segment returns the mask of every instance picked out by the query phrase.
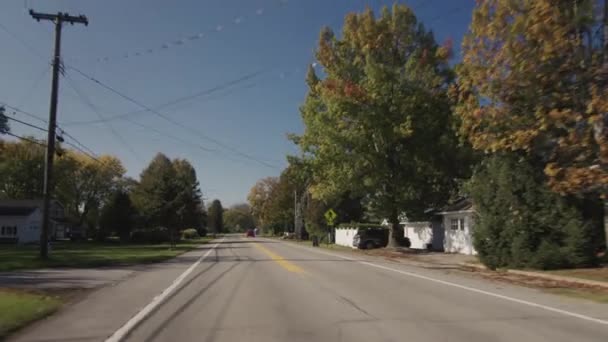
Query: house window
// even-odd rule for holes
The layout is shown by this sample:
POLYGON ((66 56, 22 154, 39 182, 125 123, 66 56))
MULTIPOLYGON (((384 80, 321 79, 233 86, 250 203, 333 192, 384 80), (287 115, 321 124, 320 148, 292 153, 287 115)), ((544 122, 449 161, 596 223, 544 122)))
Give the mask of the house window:
POLYGON ((458 230, 459 228, 459 219, 451 219, 450 224, 451 231, 452 230, 458 230))
POLYGON ((17 234, 17 227, 15 226, 2 226, 0 231, 0 235, 7 236, 16 236, 17 234))
POLYGON ((459 230, 464 231, 465 227, 465 222, 464 218, 455 218, 450 220, 450 229, 453 230, 459 230))

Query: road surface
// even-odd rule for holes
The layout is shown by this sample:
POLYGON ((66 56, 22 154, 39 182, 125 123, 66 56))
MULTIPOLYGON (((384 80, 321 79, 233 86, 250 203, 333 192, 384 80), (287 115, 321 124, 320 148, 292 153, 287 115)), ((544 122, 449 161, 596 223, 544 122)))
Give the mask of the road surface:
POLYGON ((459 341, 474 342, 497 341, 578 341, 608 341, 608 305, 604 305, 546 294, 536 290, 496 283, 439 270, 425 269, 391 262, 377 258, 354 259, 350 256, 285 242, 229 236, 188 255, 178 263, 158 266, 152 271, 131 277, 113 288, 99 290, 90 298, 14 337, 16 341, 228 341, 288 341, 459 341))

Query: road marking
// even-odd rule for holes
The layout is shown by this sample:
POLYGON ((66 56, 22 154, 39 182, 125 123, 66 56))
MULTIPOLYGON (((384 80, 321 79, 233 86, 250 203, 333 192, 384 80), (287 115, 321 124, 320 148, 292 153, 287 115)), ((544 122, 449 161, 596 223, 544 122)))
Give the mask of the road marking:
POLYGON ((108 338, 104 342, 117 342, 121 341, 144 319, 165 300, 167 296, 173 292, 183 281, 217 246, 225 240, 225 236, 221 241, 217 243, 204 254, 184 272, 179 277, 175 279, 171 285, 158 295, 147 305, 108 338))
POLYGON ((333 253, 329 253, 293 244, 287 243, 287 245, 325 255, 332 256, 347 260, 356 262, 364 265, 394 272, 416 278, 422 279, 433 282, 489 296, 524 305, 537 308, 556 313, 588 321, 605 325, 608 325, 608 320, 604 320, 581 314, 557 308, 524 300, 479 289, 426 276, 406 271, 396 269, 385 266, 340 255, 333 253))
POLYGON ((291 272, 298 273, 306 273, 303 269, 296 265, 286 260, 281 256, 271 251, 258 243, 255 243, 254 246, 259 249, 266 254, 273 260, 278 264, 287 270, 291 272))

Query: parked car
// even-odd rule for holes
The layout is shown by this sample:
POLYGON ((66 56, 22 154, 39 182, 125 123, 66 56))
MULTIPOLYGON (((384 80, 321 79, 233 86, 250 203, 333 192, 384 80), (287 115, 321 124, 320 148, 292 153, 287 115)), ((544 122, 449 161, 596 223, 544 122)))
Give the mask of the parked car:
POLYGON ((246 232, 246 237, 255 237, 255 233, 253 229, 248 229, 246 232))
POLYGON ((357 232, 353 238, 353 246, 360 249, 370 249, 377 248, 386 247, 388 243, 389 231, 385 228, 362 228, 357 230, 357 232))

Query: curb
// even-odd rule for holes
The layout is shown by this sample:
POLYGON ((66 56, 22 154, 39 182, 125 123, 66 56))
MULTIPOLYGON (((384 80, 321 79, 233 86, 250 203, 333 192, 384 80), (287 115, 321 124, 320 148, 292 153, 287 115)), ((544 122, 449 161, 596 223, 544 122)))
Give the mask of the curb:
POLYGON ((508 270, 505 272, 513 274, 526 276, 540 278, 550 280, 567 282, 582 285, 598 287, 601 287, 608 290, 608 282, 597 281, 563 276, 548 274, 527 271, 513 270, 508 270))
MULTIPOLYGON (((606 289, 608 289, 608 282, 597 281, 571 277, 556 275, 530 271, 525 271, 509 269, 508 270, 504 270, 504 272, 512 274, 518 275, 549 280, 565 282, 573 284, 588 286, 599 287, 606 289)), ((471 268, 479 270, 483 270, 487 271, 489 269, 482 265, 471 264, 463 263, 458 264, 464 268, 471 268)))

